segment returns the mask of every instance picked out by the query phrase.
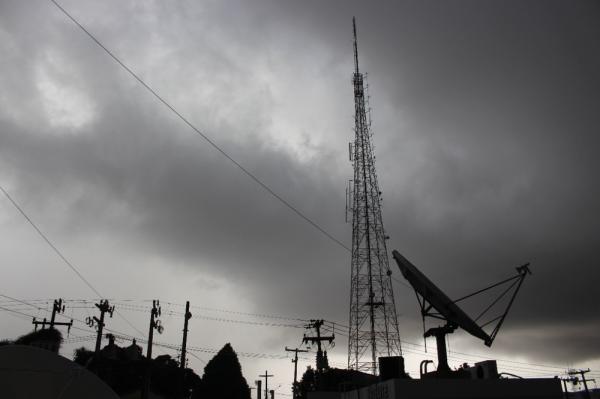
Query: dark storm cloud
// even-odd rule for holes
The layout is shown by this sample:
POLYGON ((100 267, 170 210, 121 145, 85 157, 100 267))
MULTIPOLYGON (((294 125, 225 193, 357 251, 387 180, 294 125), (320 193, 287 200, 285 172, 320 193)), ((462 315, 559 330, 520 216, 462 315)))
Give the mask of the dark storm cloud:
MULTIPOLYGON (((330 245, 200 139, 173 119, 156 104, 148 100, 143 91, 131 87, 129 81, 119 76, 121 72, 105 59, 80 60, 77 70, 93 86, 95 106, 101 116, 85 127, 76 135, 63 134, 60 128, 37 126, 33 129, 21 128, 6 120, 3 136, 3 160, 19 184, 19 198, 69 203, 68 210, 60 216, 67 232, 73 227, 87 229, 91 235, 104 231, 134 245, 141 251, 155 252, 162 257, 195 264, 199 272, 215 273, 238 282, 250 281, 249 290, 262 291, 263 285, 277 287, 282 285, 282 280, 303 281, 316 273, 331 277, 332 268, 324 268, 322 263, 332 256, 319 253, 330 245), (106 76, 96 80, 97 69, 106 76)), ((203 88, 223 90, 200 97, 202 111, 209 117, 192 117, 215 133, 220 145, 274 189, 288 198, 299 198, 308 193, 304 200, 293 201, 300 207, 311 209, 311 215, 325 225, 332 225, 332 219, 342 220, 343 212, 328 212, 343 201, 343 181, 339 182, 339 191, 331 197, 332 176, 323 175, 322 171, 335 169, 328 149, 318 149, 319 155, 309 164, 297 162, 287 153, 274 149, 257 134, 268 127, 269 93, 252 93, 252 69, 243 76, 230 74, 239 66, 222 55, 216 59, 203 53, 197 56, 207 71, 200 73, 210 80, 203 88), (234 90, 236 82, 238 87, 248 84, 245 91, 234 90), (252 119, 242 116, 252 113, 252 119)), ((59 47, 70 61, 78 51, 91 51, 59 47)), ((304 289, 302 284, 294 284, 290 291, 298 298, 304 289)), ((65 41, 70 39, 69 25, 59 26, 65 41)), ((276 288, 263 291, 268 298, 276 293, 276 288)), ((333 265, 333 270, 345 270, 344 264, 333 265)), ((291 313, 299 313, 304 304, 293 309, 291 313)), ((36 57, 32 57, 23 64, 31 65, 36 57)))
MULTIPOLYGON (((600 30, 595 22, 599 14, 598 4, 591 2, 560 3, 556 2, 505 3, 495 2, 404 2, 369 5, 370 11, 355 7, 359 22, 361 62, 371 73, 379 173, 384 191, 386 227, 392 236, 391 244, 433 275, 442 287, 457 296, 511 274, 511 267, 530 260, 535 274, 526 284, 506 328, 546 323, 565 333, 537 339, 545 344, 570 341, 569 330, 593 337, 597 323, 595 287, 600 280, 594 248, 600 228, 599 189, 596 183, 599 168, 597 127, 600 123, 600 79, 596 71, 600 65, 600 30), (385 129, 380 129, 382 110, 387 111, 385 129)), ((345 31, 348 8, 326 7, 324 11, 307 15, 310 24, 326 31, 345 31), (322 20, 336 19, 342 14, 344 20, 332 26, 322 20)), ((595 357, 597 345, 582 344, 576 356, 595 357)), ((415 305, 409 295, 401 294, 400 307, 415 305)))
POLYGON ((539 359, 546 362, 558 362, 567 363, 580 361, 585 362, 590 362, 598 358, 596 350, 600 345, 600 339, 597 333, 600 327, 598 322, 582 321, 576 324, 564 325, 536 323, 529 328, 517 329, 512 329, 498 338, 498 344, 510 353, 526 353, 531 352, 536 353, 539 359), (540 330, 544 331, 543 338, 539 340, 540 330))
MULTIPOLYGON (((594 334, 600 321, 595 290, 599 280, 595 247, 599 233, 598 136, 600 97, 599 5, 592 2, 418 2, 395 3, 269 2, 214 4, 200 11, 186 2, 176 10, 162 4, 119 9, 134 21, 106 9, 76 11, 90 24, 94 12, 108 15, 93 25, 106 44, 141 68, 142 74, 232 155, 283 196, 339 238, 349 243, 349 225, 343 224, 343 184, 352 171, 344 168, 346 142, 352 136, 351 103, 351 15, 358 16, 361 64, 370 74, 378 169, 384 195, 384 218, 392 248, 399 250, 455 297, 511 275, 512 267, 531 260, 534 275, 527 280, 498 343, 503 350, 556 361, 594 359, 600 356, 594 334), (346 105, 341 119, 331 118, 337 130, 320 130, 307 133, 328 137, 307 161, 263 134, 273 128, 274 108, 282 99, 299 97, 319 86, 319 75, 325 85, 348 88, 328 98, 346 105), (280 63, 302 83, 282 93, 264 68, 280 63), (552 357, 543 347, 569 347, 552 357), (346 76, 330 73, 346 66, 346 76), (536 340, 522 337, 537 330, 536 340)), ((91 235, 107 235, 128 243, 134 251, 193 266, 195 270, 226 277, 250 292, 258 305, 283 314, 347 319, 350 255, 321 235, 261 189, 164 109, 56 13, 4 3, 0 19, 11 58, 2 65, 3 99, 33 112, 26 118, 7 111, 0 120, 0 164, 19 196, 40 212, 52 213, 48 203, 69 204, 57 218, 66 232, 75 226, 91 235), (54 80, 89 92, 95 117, 72 135, 45 123, 35 81, 40 64, 54 80), (37 30, 16 23, 23 18, 41 21, 47 13, 53 17, 37 30)), ((418 335, 415 296, 404 286, 396 286, 404 336, 418 335)), ((317 113, 327 105, 321 97, 298 103, 297 113, 317 113)), ((275 132, 285 139, 287 130, 275 132)))

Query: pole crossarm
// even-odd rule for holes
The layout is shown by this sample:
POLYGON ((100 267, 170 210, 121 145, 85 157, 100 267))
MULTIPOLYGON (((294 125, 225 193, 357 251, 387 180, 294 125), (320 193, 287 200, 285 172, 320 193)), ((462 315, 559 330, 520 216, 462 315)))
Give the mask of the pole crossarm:
POLYGON ((261 375, 258 376, 260 377, 264 377, 265 379, 265 383, 264 398, 267 399, 268 397, 268 378, 270 377, 274 377, 274 375, 270 374, 269 375, 267 370, 265 370, 265 374, 261 375))
POLYGON ((578 381, 578 377, 575 376, 577 375, 581 375, 581 381, 583 382, 586 394, 586 399, 591 399, 591 395, 588 387, 587 382, 592 381, 596 381, 591 379, 586 379, 585 374, 590 372, 590 371, 589 367, 588 369, 573 370, 573 369, 568 371, 568 375, 572 377, 572 381, 575 385, 578 381))
POLYGON ((292 363, 294 363, 294 378, 293 382, 292 389, 293 398, 295 399, 300 397, 300 393, 298 387, 297 376, 298 354, 299 353, 305 353, 309 351, 296 348, 292 349, 291 349, 286 346, 285 349, 286 352, 293 352, 294 354, 294 358, 292 359, 292 363))
POLYGON ((335 334, 328 336, 321 336, 321 328, 324 324, 324 320, 316 320, 312 319, 310 323, 305 326, 310 329, 314 328, 316 332, 316 336, 310 336, 304 335, 302 342, 306 344, 310 343, 313 344, 317 343, 316 369, 319 371, 329 368, 328 362, 325 351, 325 356, 322 349, 322 342, 327 342, 332 344, 335 338, 335 334))
POLYGON ((56 326, 67 326, 67 333, 68 335, 73 324, 73 319, 69 322, 55 322, 56 315, 60 313, 64 313, 65 309, 65 306, 62 299, 57 299, 59 300, 54 300, 51 318, 48 322, 46 318, 40 321, 33 317, 32 323, 35 327, 33 328, 37 331, 38 326, 42 325, 40 326, 43 330, 47 324, 49 328, 53 328, 56 326))

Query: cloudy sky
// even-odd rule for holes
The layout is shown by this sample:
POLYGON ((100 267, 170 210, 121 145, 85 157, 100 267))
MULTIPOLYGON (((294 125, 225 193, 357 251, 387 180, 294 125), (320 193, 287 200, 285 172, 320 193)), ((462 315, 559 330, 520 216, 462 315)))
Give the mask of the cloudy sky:
MULTIPOLYGON (((504 370, 523 375, 554 375, 567 366, 600 368, 597 247, 600 228, 599 144, 600 108, 600 6, 595 1, 443 1, 360 2, 356 1, 64 1, 59 3, 198 129, 261 181, 339 240, 350 245, 350 225, 345 222, 345 185, 352 172, 347 150, 353 135, 352 54, 351 18, 357 16, 361 67, 369 76, 375 149, 389 249, 398 249, 453 297, 462 295, 513 274, 515 266, 531 261, 532 277, 526 281, 515 305, 491 350, 462 332, 450 338, 451 365, 491 358, 507 359, 504 370)), ((350 254, 303 220, 257 184, 171 112, 89 38, 49 0, 0 0, 0 184, 102 296, 144 307, 152 297, 180 305, 189 299, 196 308, 191 324, 191 345, 215 349, 230 341, 237 351, 282 355, 284 347, 300 345, 303 329, 216 321, 211 318, 277 323, 283 320, 215 310, 300 318, 322 318, 348 323, 350 254)), ((0 200, 1 294, 26 299, 97 297, 40 237, 4 195, 0 200)), ((418 374, 418 362, 435 354, 423 352, 420 319, 412 290, 394 282, 397 307, 409 371, 418 374)), ((273 370, 280 392, 288 392, 292 369, 289 360, 241 358, 248 382, 266 369, 273 370)), ((3 339, 28 332, 30 319, 4 311, 0 314, 3 339)), ((179 343, 182 319, 168 314, 161 342, 179 343)), ((147 314, 122 305, 121 314, 141 331, 147 331, 147 314)), ((346 362, 346 340, 340 331, 330 357, 339 366, 346 362)), ((116 315, 109 326, 130 335, 141 335, 116 315)), ((76 308, 73 301, 68 317, 85 318, 94 310, 76 308)), ((44 317, 44 312, 24 305, 17 308, 24 313, 44 317)), ((190 364, 201 373, 204 363, 193 357, 190 364)))

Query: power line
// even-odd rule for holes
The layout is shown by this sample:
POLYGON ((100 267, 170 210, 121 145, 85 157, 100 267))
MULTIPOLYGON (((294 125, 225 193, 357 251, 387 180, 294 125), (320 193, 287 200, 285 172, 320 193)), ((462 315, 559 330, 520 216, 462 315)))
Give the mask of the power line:
MULTIPOLYGON (((331 240, 343 248, 349 251, 349 248, 325 230, 319 225, 283 198, 255 175, 238 162, 207 136, 198 129, 138 76, 135 72, 128 67, 68 12, 54 0, 49 0, 113 59, 132 76, 158 100, 198 134, 209 144, 218 151, 250 178, 259 185, 271 195, 331 240)), ((100 294, 91 284, 48 238, 28 216, 23 210, 12 198, 4 188, 0 186, 0 189, 11 202, 34 228, 38 233, 56 253, 86 285, 100 297, 100 294)), ((139 333, 144 334, 125 318, 117 312, 120 317, 139 333)), ((224 319, 208 318, 220 321, 241 322, 233 320, 224 319)), ((393 277, 392 278, 397 282, 406 286, 409 286, 401 281, 393 277)), ((536 365, 541 367, 558 368, 554 366, 536 365)), ((2 309, 19 313, 4 307, 2 309)), ((248 324, 261 324, 259 323, 245 322, 248 324)), ((509 361, 515 363, 520 363, 513 361, 509 361)))
MULTIPOLYGON (((287 320, 294 321, 298 321, 304 323, 309 321, 309 319, 288 316, 267 314, 261 313, 255 313, 238 311, 227 309, 223 309, 210 307, 198 306, 190 306, 190 308, 209 311, 217 312, 234 314, 259 318, 266 318, 287 320)), ((122 301, 128 301, 126 300, 111 300, 121 307, 133 309, 145 309, 144 305, 126 304, 120 302, 122 301)), ((172 302, 164 301, 161 303, 168 305, 182 307, 186 305, 178 303, 172 302)), ((183 315, 183 312, 169 311, 174 314, 183 315)), ((136 300, 127 300, 133 302, 136 300)), ((339 323, 332 323, 340 325, 339 323)))
MULTIPOLYGON (((212 311, 228 313, 243 315, 252 316, 263 318, 268 318, 289 320, 306 322, 310 319, 305 319, 294 317, 284 316, 280 315, 262 314, 257 313, 245 312, 230 310, 215 308, 199 306, 190 306, 195 309, 212 311)), ((164 302, 171 305, 184 306, 183 304, 174 303, 170 302, 164 302)))
MULTIPOLYGON (((501 364, 501 368, 504 369, 521 373, 525 372, 532 375, 545 376, 554 375, 558 371, 565 371, 562 367, 537 364, 498 359, 499 363, 510 363, 508 364, 501 364), (555 370, 540 370, 534 367, 542 367, 549 368, 555 370), (512 362, 520 365, 510 364, 512 362), (535 366, 533 367, 525 367, 526 366, 535 366)), ((249 352, 237 352, 239 356, 247 358, 280 360, 289 358, 286 356, 277 354, 273 354, 249 352)), ((204 360, 192 353, 199 352, 213 354, 218 353, 218 349, 191 346, 189 349, 191 355, 206 363, 204 360)), ((142 337, 135 337, 113 329, 106 329, 114 334, 117 338, 130 340, 134 338, 141 343, 147 343, 146 339, 142 337)), ((474 357, 484 358, 482 356, 467 354, 460 352, 451 352, 449 358, 460 361, 470 360, 474 357), (462 354, 466 356, 456 356, 454 353, 462 354)), ((180 350, 180 345, 158 342, 153 345, 172 350, 180 350)), ((0 309, 29 318, 33 316, 0 305, 0 309)), ((87 341, 88 337, 75 337, 75 339, 68 339, 66 343, 70 344, 87 341)), ((420 349, 405 348, 407 352, 413 354, 422 355, 426 352, 420 349)), ((89 330, 74 326, 71 328, 89 333, 89 330)), ((418 347, 422 347, 422 345, 411 343, 410 344, 418 347)), ((85 323, 75 317, 75 320, 81 323, 85 323)), ((303 360, 312 360, 307 358, 299 358, 303 360)), ((16 301, 26 303, 25 301, 18 300, 16 301)), ((0 294, 0 296, 8 297, 6 295, 0 294)), ((34 304, 30 306, 38 308, 34 304)), ((92 340, 94 336, 89 336, 92 340)))
POLYGON ((53 4, 116 62, 146 89, 158 100, 201 137, 211 146, 220 153, 252 180, 289 209, 302 219, 308 223, 336 244, 348 251, 351 251, 347 246, 303 213, 293 205, 272 189, 264 182, 238 162, 230 155, 180 113, 131 69, 126 65, 112 52, 103 44, 76 19, 55 0, 50 0, 53 4))
MULTIPOLYGON (((58 315, 69 319, 69 318, 80 323, 84 325, 88 329, 81 328, 74 326, 70 328, 75 329, 82 331, 89 332, 90 328, 85 321, 77 318, 71 317, 67 317, 66 315, 59 313, 58 315)), ((15 301, 35 308, 46 312, 51 314, 51 311, 47 309, 43 308, 19 299, 13 298, 4 294, 0 294, 3 297, 10 298, 15 301)), ((21 312, 22 311, 4 307, 6 306, 0 306, 0 309, 11 312, 20 314, 29 318, 32 318, 33 316, 29 314, 21 312)), ((107 328, 106 331, 113 331, 107 328)), ((129 336, 132 337, 134 336, 129 336)))
MULTIPOLYGON (((522 371, 522 370, 544 372, 538 368, 546 368, 548 372, 557 371, 563 371, 565 367, 544 364, 523 362, 514 360, 502 359, 497 359, 498 362, 504 363, 503 368, 522 371)), ((215 318, 197 315, 195 317, 218 321, 229 322, 253 325, 262 325, 286 327, 301 327, 295 325, 271 323, 264 323, 242 320, 215 318)), ((195 306, 195 308, 199 308, 241 314, 258 317, 267 317, 292 320, 304 320, 298 318, 241 312, 230 310, 210 308, 195 306)), ((459 360, 487 359, 489 357, 480 355, 467 353, 458 351, 449 351, 450 357, 459 360)), ((348 327, 341 323, 325 320, 328 324, 323 324, 323 329, 327 332, 333 332, 334 329, 343 333, 347 332, 348 327)), ((411 353, 422 355, 427 353, 422 349, 425 345, 403 340, 401 343, 415 347, 415 349, 405 348, 411 353)), ((1 297, 48 312, 49 310, 36 305, 32 304, 27 301, 0 294, 1 297)), ((119 302, 129 302, 131 303, 119 305, 138 311, 142 311, 147 308, 141 305, 130 304, 136 301, 131 299, 120 299, 119 302)), ((73 302, 90 302, 86 299, 72 299, 73 302)), ((177 306, 184 306, 173 302, 164 302, 170 305, 177 306)), ((167 311, 166 314, 172 314, 179 315, 181 312, 167 311)), ((38 299, 37 301, 45 302, 47 299, 38 299)), ((5 304, 3 308, 10 311, 15 309, 7 309, 5 304)), ((78 319, 73 319, 82 323, 85 323, 78 319)), ((144 342, 143 338, 137 340, 144 342)))
POLYGON ((188 354, 189 354, 200 361, 205 365, 207 365, 207 362, 203 359, 194 353, 192 352, 188 352, 188 354))
MULTIPOLYGON (((194 309, 247 316, 259 318, 265 318, 287 320, 305 323, 310 321, 310 319, 283 315, 278 315, 263 313, 256 313, 240 311, 229 309, 218 308, 202 306, 192 306, 189 308, 194 309)), ((150 302, 153 300, 141 299, 105 298, 120 308, 135 310, 147 310, 147 305, 136 304, 136 302, 141 303, 150 302)), ((10 299, 11 301, 20 302, 29 305, 33 302, 41 302, 46 303, 52 301, 52 298, 44 299, 23 299, 21 300, 0 294, 0 295, 10 299)), ((62 299, 66 302, 76 302, 88 304, 93 308, 93 303, 98 300, 94 298, 87 299, 83 298, 62 299)), ((336 329, 348 329, 348 326, 338 322, 324 319, 324 321, 335 326, 336 329)), ((161 304, 172 306, 185 307, 185 304, 161 300, 161 304)), ((183 312, 169 311, 175 314, 183 315, 183 312)), ((70 308, 78 308, 76 307, 70 306, 70 308)))
MULTIPOLYGON (((274 327, 280 327, 291 328, 304 329, 304 325, 299 325, 279 323, 260 322, 252 321, 221 318, 199 315, 194 314, 194 318, 205 320, 221 322, 234 323, 244 324, 257 326, 274 327)), ((166 311, 162 313, 169 316, 173 315, 183 317, 184 313, 173 311, 166 311)), ((125 307, 125 310, 140 312, 145 312, 145 310, 133 307, 129 308, 125 307)))
MULTIPOLYGON (((497 361, 502 362, 518 364, 538 367, 542 367, 557 370, 563 370, 565 367, 557 366, 547 365, 535 363, 522 362, 513 360, 503 359, 497 359, 497 361)), ((447 352, 462 355, 474 358, 486 359, 489 357, 475 354, 471 354, 452 350, 447 352)), ((347 326, 341 323, 330 321, 328 321, 337 327, 335 328, 344 332, 348 330, 347 326)), ((406 344, 422 348, 424 347, 424 345, 408 341, 401 340, 402 344, 406 344)), ((330 326, 324 326, 329 332, 333 331, 333 328, 330 326)), ((427 353, 421 350, 419 353, 427 353)))
POLYGON ((28 317, 28 318, 32 318, 33 316, 30 315, 17 310, 10 309, 2 306, 0 306, 0 309, 17 314, 28 317))
MULTIPOLYGON (((272 359, 276 360, 283 359, 287 359, 287 356, 282 355, 261 353, 249 352, 236 352, 240 357, 253 358, 272 359)), ((118 331, 106 328, 106 330, 115 333, 115 336, 120 339, 127 339, 136 338, 137 341, 141 343, 147 343, 147 339, 138 337, 133 337, 118 331)), ((218 353, 220 349, 197 347, 189 347, 188 350, 192 352, 200 352, 214 354, 218 353)), ((181 346, 173 344, 156 342, 153 345, 173 350, 179 350, 181 346)), ((0 306, 1 309, 24 316, 29 318, 33 317, 31 315, 0 306)), ((75 326, 72 328, 79 330, 89 332, 89 331, 75 326)), ((191 355, 206 363, 205 361, 194 354, 191 355)), ((88 337, 76 337, 83 340, 88 337)), ((81 320, 73 319, 78 321, 83 323, 81 320)), ((92 340, 94 336, 90 336, 92 340)), ((67 343, 73 343, 72 341, 67 343)))
POLYGON ((94 293, 100 297, 103 297, 96 289, 78 270, 48 238, 25 212, 21 207, 0 184, 0 189, 3 193, 9 200, 12 204, 21 214, 36 231, 42 238, 53 250, 66 265, 88 286, 94 293))
MULTIPOLYGON (((12 204, 27 221, 58 256, 79 278, 82 281, 100 298, 102 298, 102 296, 98 290, 92 285, 66 257, 58 248, 27 214, 24 210, 3 187, 1 184, 0 189, 12 204)), ((136 327, 128 320, 117 311, 117 315, 123 319, 129 326, 139 333, 143 335, 144 333, 136 327)))
MULTIPOLYGON (((127 334, 110 328, 105 328, 105 330, 112 333, 117 334, 121 337, 124 337, 128 339, 132 339, 133 338, 141 342, 145 342, 145 339, 127 334)), ((89 332, 94 329, 87 325, 85 321, 76 318, 72 318, 73 320, 83 324, 87 328, 81 328, 76 326, 72 326, 72 328, 80 331, 89 332)), ((31 315, 20 311, 16 311, 12 309, 4 307, 5 306, 0 306, 0 309, 10 312, 15 313, 30 318, 34 317, 31 315)), ((17 299, 17 301, 27 304, 26 302, 17 299)), ((49 310, 41 308, 41 309, 47 312, 51 312, 49 310)), ((29 305, 36 308, 38 307, 34 305, 29 305)), ((67 317, 61 314, 60 314, 62 317, 67 317)), ((5 297, 8 296, 0 294, 5 297)))
MULTIPOLYGON (((0 296, 11 299, 12 300, 35 308, 44 311, 50 314, 50 310, 46 309, 19 299, 15 298, 2 294, 0 296)), ((0 305, 0 309, 6 310, 10 312, 17 313, 30 317, 34 316, 27 314, 10 309, 0 305)), ((85 321, 72 317, 71 319, 78 322, 82 324, 89 329, 91 328, 85 321)), ((89 332, 89 330, 74 326, 70 327, 81 331, 89 332)), ((127 334, 122 333, 105 327, 106 331, 127 335, 127 334)), ((131 338, 135 338, 139 340, 139 338, 134 336, 128 335, 131 338)), ((67 318, 65 315, 59 314, 60 315, 67 318)), ((145 334, 141 333, 142 337, 145 334)))

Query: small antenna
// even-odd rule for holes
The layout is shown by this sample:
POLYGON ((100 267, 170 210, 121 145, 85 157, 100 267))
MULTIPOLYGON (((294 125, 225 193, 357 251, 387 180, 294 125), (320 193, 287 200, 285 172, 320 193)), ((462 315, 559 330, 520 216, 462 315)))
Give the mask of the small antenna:
POLYGON ((354 46, 354 53, 355 69, 355 73, 358 74, 359 72, 358 56, 357 43, 357 35, 355 17, 353 17, 353 26, 354 46))

